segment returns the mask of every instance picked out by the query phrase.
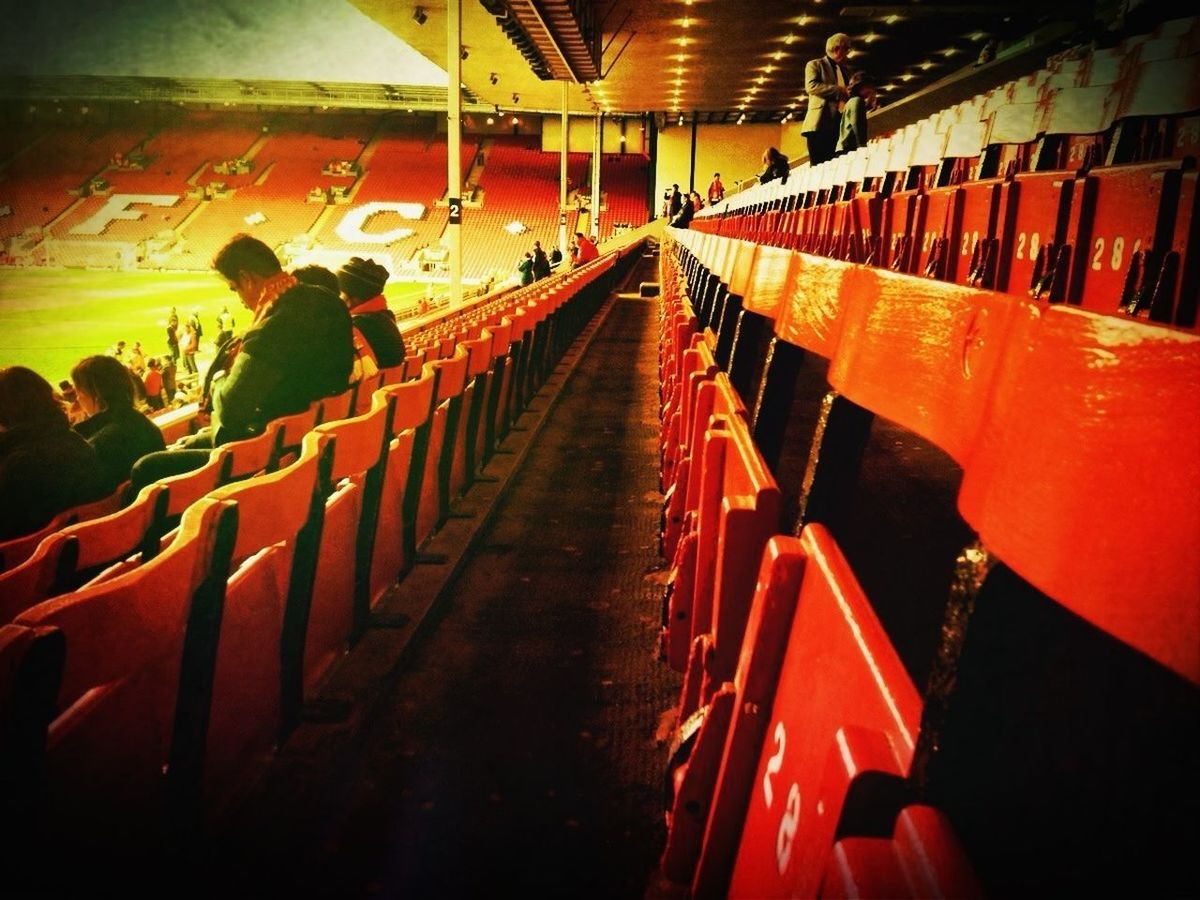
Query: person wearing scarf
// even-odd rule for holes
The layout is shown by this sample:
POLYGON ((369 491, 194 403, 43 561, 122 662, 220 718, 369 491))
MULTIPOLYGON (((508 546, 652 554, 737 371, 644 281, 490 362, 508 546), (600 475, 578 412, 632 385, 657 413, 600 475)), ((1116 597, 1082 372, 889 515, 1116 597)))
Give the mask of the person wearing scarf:
POLYGON ((353 324, 367 342, 379 368, 388 368, 401 364, 405 356, 404 344, 393 313, 388 307, 383 291, 389 275, 388 270, 374 260, 353 257, 337 271, 339 287, 349 309, 353 324))
POLYGON ((219 251, 212 266, 252 314, 252 323, 240 340, 227 341, 209 379, 212 411, 211 425, 162 452, 146 455, 135 465, 131 478, 135 490, 160 478, 199 467, 207 460, 207 448, 261 434, 270 420, 305 410, 313 401, 346 391, 354 357, 351 320, 346 308, 332 292, 318 286, 302 283, 285 271, 269 246, 250 235, 238 234, 219 251))

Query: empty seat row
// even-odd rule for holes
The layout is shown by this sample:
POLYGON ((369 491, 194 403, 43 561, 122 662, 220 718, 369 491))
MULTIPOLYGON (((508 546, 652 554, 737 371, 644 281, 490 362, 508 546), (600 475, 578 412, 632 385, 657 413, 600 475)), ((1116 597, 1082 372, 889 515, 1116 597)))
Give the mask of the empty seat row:
MULTIPOLYGON (((1190 834, 1186 811, 1200 784, 1196 763, 1182 750, 1200 725, 1200 621, 1196 614, 1200 567, 1188 536, 1199 533, 1200 433, 1178 418, 1200 381, 1200 341, 1185 332, 1056 307, 724 237, 674 231, 663 255, 663 551, 678 560, 689 535, 685 522, 744 505, 752 491, 726 495, 712 478, 690 503, 677 500, 729 425, 779 449, 778 422, 789 415, 795 354, 825 357, 831 388, 813 437, 791 546, 773 537, 759 573, 736 669, 694 696, 690 670, 679 710, 706 709, 679 731, 664 876, 699 893, 755 896, 846 892, 850 866, 890 873, 880 896, 901 894, 924 877, 903 861, 906 840, 950 854, 941 868, 955 884, 973 869, 988 892, 1046 886, 1099 888, 1104 879, 1129 887, 1146 874, 1142 865, 1105 866, 1112 857, 1151 860, 1155 887, 1174 891, 1188 879, 1177 859, 1190 834), (864 433, 875 417, 888 419, 939 447, 963 468, 958 507, 979 538, 961 553, 958 600, 949 590, 938 658, 928 684, 914 686, 837 545, 838 516, 855 499, 864 433), (726 382, 739 395, 714 416, 701 398, 726 382), (862 683, 835 638, 844 626, 864 664, 862 683), (1038 857, 1043 868, 1013 866, 1014 846, 1038 857), (1107 684, 1107 706, 1088 694, 1088 684, 1107 684), (821 590, 837 613, 820 619, 821 590), (1064 832, 1069 851, 1052 851, 1064 832), (1145 451, 1165 467, 1143 465, 1145 451)), ((725 535, 695 584, 759 560, 725 535)), ((666 616, 664 648, 671 660, 673 618, 666 616)), ((698 644, 717 663, 716 634, 698 644)), ((762 456, 774 472, 779 454, 762 456)))

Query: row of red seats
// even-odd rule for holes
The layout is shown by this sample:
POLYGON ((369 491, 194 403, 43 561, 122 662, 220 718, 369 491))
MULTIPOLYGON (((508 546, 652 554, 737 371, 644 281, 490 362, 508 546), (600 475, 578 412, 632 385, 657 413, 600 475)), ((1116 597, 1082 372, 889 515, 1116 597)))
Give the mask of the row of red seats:
POLYGON ((1200 229, 1196 224, 1195 127, 1200 106, 1200 55, 1142 57, 1129 50, 1120 80, 1061 86, 1048 76, 1033 100, 998 105, 977 97, 949 116, 937 115, 822 165, 796 169, 787 185, 768 185, 738 195, 698 216, 692 228, 974 286, 1194 328, 1200 283, 1200 229))
MULTIPOLYGON (((682 712, 712 697, 711 720, 732 660, 738 660, 721 725, 702 724, 679 785, 663 872, 698 892, 754 896, 840 890, 855 880, 825 867, 891 859, 896 874, 914 817, 895 815, 907 802, 933 803, 961 837, 986 889, 1030 889, 1038 869, 1011 866, 1014 847, 1045 855, 1046 886, 1152 883, 1169 892, 1188 880, 1174 857, 1192 834, 1182 813, 1197 795, 1198 767, 1182 747, 1200 724, 1199 562, 1189 546, 1200 529, 1200 430, 1179 418, 1200 379, 1200 340, 1188 333, 1013 298, 726 237, 673 230, 664 259, 664 295, 678 306, 664 318, 664 550, 675 555, 673 591, 666 604, 666 656, 674 666, 729 597, 739 616, 782 578, 777 598, 795 596, 783 569, 770 573, 768 550, 752 601, 746 576, 775 503, 769 479, 736 488, 706 474, 711 454, 746 461, 750 450, 716 450, 722 429, 752 434, 767 472, 775 471, 797 353, 828 358, 829 395, 811 449, 796 529, 829 582, 843 621, 853 615, 853 646, 870 657, 869 678, 856 684, 834 638, 821 629, 788 638, 813 656, 794 673, 753 683, 751 641, 774 659, 762 638, 787 632, 788 622, 759 629, 752 610, 738 657, 722 651, 719 633, 696 645, 712 671, 698 694, 690 657, 682 712), (963 469, 958 508, 981 539, 961 559, 971 612, 945 622, 945 659, 924 691, 912 685, 849 570, 819 529, 850 501, 857 476, 852 451, 873 416, 889 419, 945 450, 963 469), (866 809, 872 835, 894 834, 887 853, 833 850, 826 827, 846 836, 866 809), (775 773, 792 764, 795 742, 802 746, 796 805, 782 803, 775 773), (843 823, 821 820, 828 790, 855 798, 843 823), (807 742, 832 719, 839 753, 807 742), (738 722, 758 714, 747 744, 738 744, 738 722), (1104 868, 1110 854, 1154 862, 1104 868), (749 516, 725 533, 722 517, 749 516), (731 807, 720 800, 727 783, 735 790, 731 807), (767 694, 740 695, 755 683, 767 694)), ((799 567, 807 580, 813 565, 801 547, 799 567)), ((910 890, 893 882, 881 896, 910 890)))
POLYGON ((619 270, 616 253, 532 291, 511 295, 447 317, 477 332, 446 349, 418 332, 408 362, 296 416, 277 421, 260 438, 215 450, 204 469, 150 486, 130 505, 111 516, 47 536, 27 563, 0 574, 0 598, 16 619, 0 628, 0 782, 9 808, 30 841, 51 837, 117 850, 129 836, 172 839, 225 812, 302 718, 321 704, 321 691, 335 665, 369 626, 384 595, 415 563, 418 549, 447 521, 451 503, 463 494, 562 353, 595 312, 619 270))
MULTIPOLYGON (((662 551, 672 563, 664 604, 663 657, 685 675, 671 760, 668 834, 660 871, 667 883, 685 886, 696 896, 836 896, 869 876, 882 896, 974 896, 979 892, 944 817, 927 806, 911 806, 901 813, 894 839, 876 838, 841 821, 847 803, 895 817, 896 789, 865 795, 874 778, 900 782, 908 775, 921 715, 921 702, 830 531, 820 523, 809 524, 795 538, 781 535, 781 492, 752 439, 746 408, 712 355, 713 333, 701 333, 685 291, 664 290, 661 371, 663 387, 663 479, 666 490, 662 551), (881 871, 880 859, 896 862, 893 871, 881 871)), ((674 268, 664 256, 664 285, 678 285, 674 268)))

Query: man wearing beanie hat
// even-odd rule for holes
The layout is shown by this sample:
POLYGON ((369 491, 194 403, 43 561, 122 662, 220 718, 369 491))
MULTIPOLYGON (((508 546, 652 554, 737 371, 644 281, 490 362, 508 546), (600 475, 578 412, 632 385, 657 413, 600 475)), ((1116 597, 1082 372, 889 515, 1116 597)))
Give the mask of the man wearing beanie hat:
POLYGON ((349 308, 354 325, 366 340, 380 369, 402 364, 405 354, 403 341, 392 312, 387 306, 383 290, 389 275, 386 268, 372 260, 353 257, 337 272, 339 286, 349 308))

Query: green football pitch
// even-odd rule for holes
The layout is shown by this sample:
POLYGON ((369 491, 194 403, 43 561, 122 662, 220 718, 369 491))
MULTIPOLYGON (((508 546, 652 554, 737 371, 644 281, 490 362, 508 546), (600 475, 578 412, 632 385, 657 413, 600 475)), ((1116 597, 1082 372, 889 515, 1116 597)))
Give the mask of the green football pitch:
MULTIPOLYGON (((202 372, 214 349, 216 318, 226 304, 237 320, 236 333, 249 323, 249 313, 214 273, 109 272, 105 271, 27 269, 0 266, 0 366, 21 365, 34 369, 54 384, 68 377, 71 367, 84 356, 103 353, 120 339, 130 347, 139 340, 146 355, 166 355, 166 321, 173 305, 182 319, 198 309, 204 333, 198 359, 202 372)), ((385 291, 392 308, 398 311, 416 303, 426 290, 425 284, 389 284, 385 291)))

